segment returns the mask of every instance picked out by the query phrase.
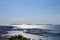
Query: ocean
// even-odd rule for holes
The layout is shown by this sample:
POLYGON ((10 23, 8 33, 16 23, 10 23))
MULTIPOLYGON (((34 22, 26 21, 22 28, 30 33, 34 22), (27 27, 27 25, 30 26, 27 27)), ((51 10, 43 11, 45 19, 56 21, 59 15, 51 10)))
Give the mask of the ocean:
MULTIPOLYGON (((19 34, 27 38, 30 38, 32 40, 41 40, 39 39, 46 40, 60 40, 60 35, 43 35, 43 36, 36 34, 38 35, 33 34, 25 33, 22 31, 14 30, 10 30, 12 31, 6 31, 9 33, 5 34, 4 35, 4 36, 9 37, 14 35, 18 35, 19 34)), ((40 25, 41 28, 40 29, 44 28, 43 29, 55 30, 52 32, 56 32, 60 33, 60 25, 46 25, 41 27, 40 25)))

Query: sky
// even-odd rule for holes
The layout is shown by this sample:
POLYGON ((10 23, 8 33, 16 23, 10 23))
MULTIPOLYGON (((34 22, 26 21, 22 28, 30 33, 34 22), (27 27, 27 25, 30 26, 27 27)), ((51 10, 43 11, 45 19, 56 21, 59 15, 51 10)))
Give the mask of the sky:
POLYGON ((60 24, 60 0, 0 0, 0 24, 10 24, 14 23, 21 24, 25 24, 29 23, 34 24, 60 24))

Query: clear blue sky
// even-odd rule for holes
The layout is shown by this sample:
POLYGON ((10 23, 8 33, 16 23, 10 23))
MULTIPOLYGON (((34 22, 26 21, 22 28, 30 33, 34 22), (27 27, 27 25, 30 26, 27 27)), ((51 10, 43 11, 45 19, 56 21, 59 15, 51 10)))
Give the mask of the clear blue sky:
POLYGON ((54 24, 60 24, 60 0, 0 0, 0 24, 4 24, 17 23, 33 23, 36 24, 34 23, 47 24, 45 23, 54 24))

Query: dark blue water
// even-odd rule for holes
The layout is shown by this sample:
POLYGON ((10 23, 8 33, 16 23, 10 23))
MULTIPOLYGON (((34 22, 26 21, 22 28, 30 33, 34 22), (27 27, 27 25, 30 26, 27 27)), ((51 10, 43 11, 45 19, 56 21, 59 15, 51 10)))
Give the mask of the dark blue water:
POLYGON ((5 35, 9 36, 14 35, 18 35, 18 34, 22 35, 27 38, 31 38, 31 40, 33 39, 36 40, 42 39, 43 40, 60 40, 60 36, 58 35, 51 36, 51 35, 39 36, 38 34, 36 35, 23 33, 22 31, 9 31, 9 33, 5 35))
MULTIPOLYGON (((23 37, 31 38, 31 40, 33 39, 36 40, 42 39, 43 40, 60 40, 60 35, 47 35, 41 36, 37 34, 38 35, 24 33, 25 32, 21 31, 15 30, 16 31, 12 30, 14 28, 11 28, 11 30, 6 32, 8 32, 8 34, 3 34, 6 36, 18 35, 19 34, 25 36, 23 37)), ((41 27, 40 25, 40 28, 52 30, 55 30, 52 32, 56 32, 60 33, 60 25, 46 25, 41 27)))

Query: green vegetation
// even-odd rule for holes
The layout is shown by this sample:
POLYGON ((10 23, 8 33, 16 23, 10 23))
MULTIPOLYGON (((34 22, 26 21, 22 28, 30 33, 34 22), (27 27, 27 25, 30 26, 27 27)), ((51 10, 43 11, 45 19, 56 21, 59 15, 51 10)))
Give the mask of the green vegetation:
POLYGON ((14 36, 10 36, 12 37, 8 38, 8 40, 29 40, 21 35, 16 35, 14 36))

